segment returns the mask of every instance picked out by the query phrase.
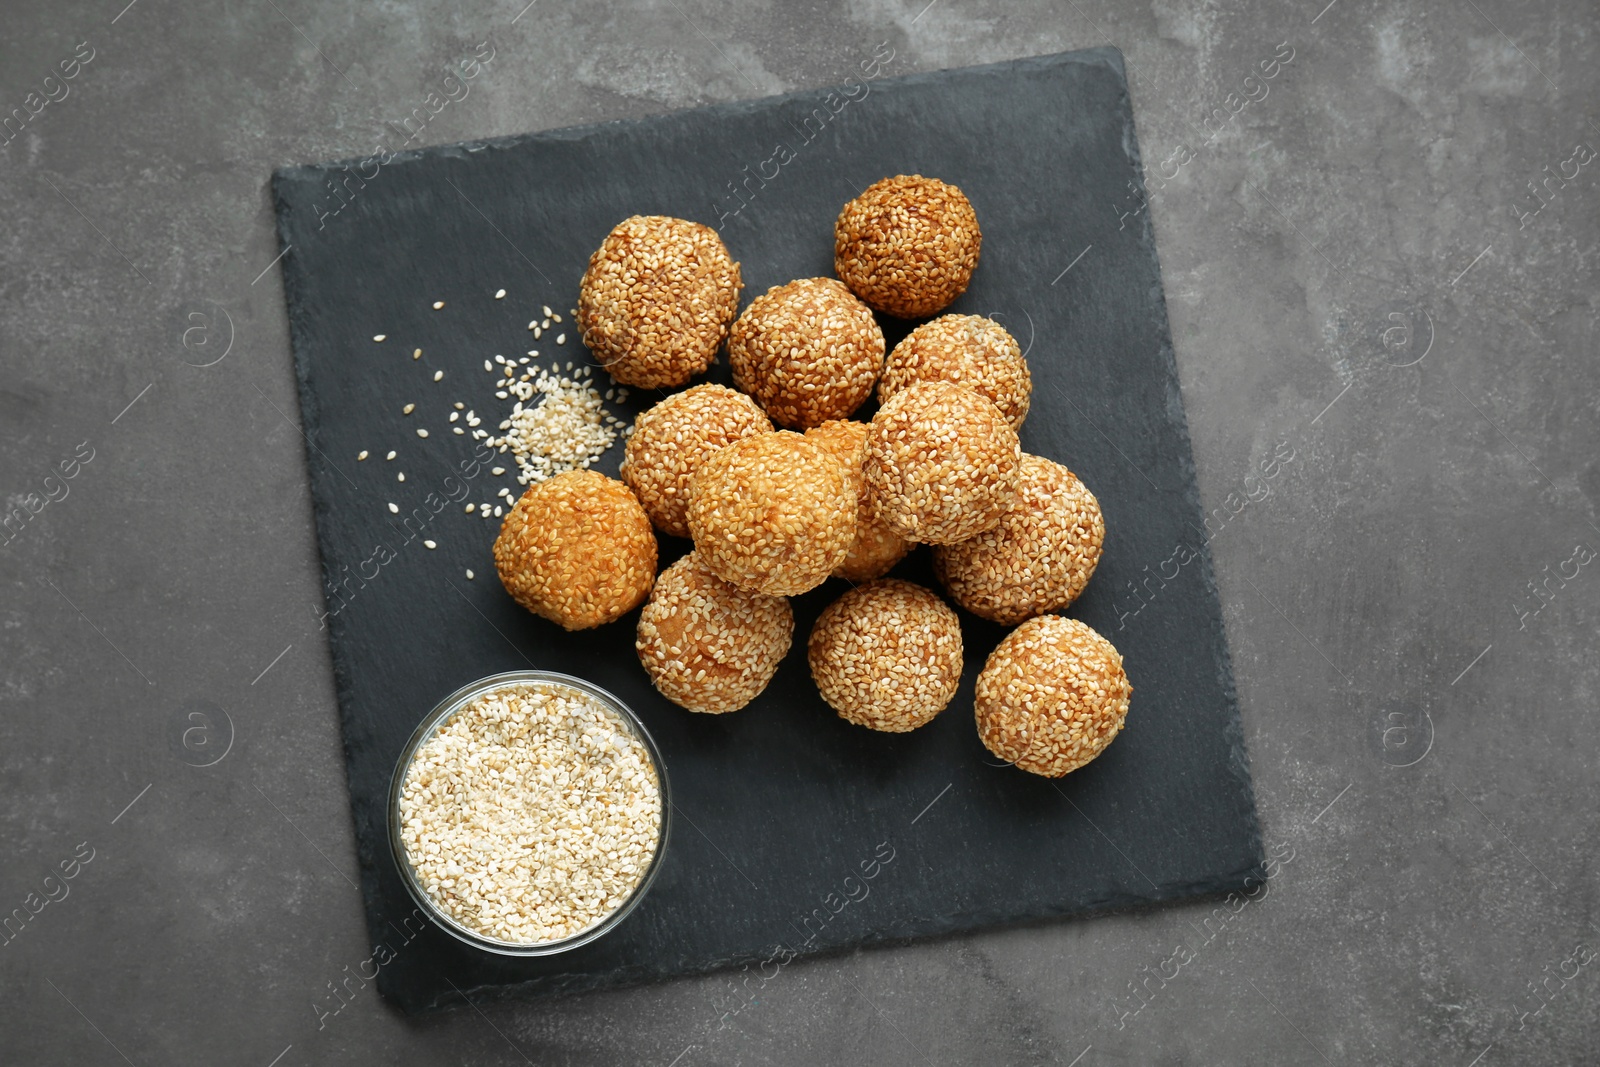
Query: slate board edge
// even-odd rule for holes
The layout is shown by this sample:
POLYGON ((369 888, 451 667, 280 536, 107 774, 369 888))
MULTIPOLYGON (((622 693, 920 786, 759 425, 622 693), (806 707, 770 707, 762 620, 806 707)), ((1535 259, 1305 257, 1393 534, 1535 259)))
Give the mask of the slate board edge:
MULTIPOLYGON (((890 936, 871 931, 842 943, 797 953, 784 967, 843 956, 862 948, 902 947, 950 936, 1043 928, 1069 921, 1089 920, 1117 914, 1135 915, 1158 912, 1174 902, 1197 904, 1222 900, 1250 890, 1252 878, 1259 886, 1262 876, 1261 863, 1254 864, 1206 880, 1204 892, 1191 892, 1191 883, 1166 884, 1157 894, 1109 894, 1095 902, 1021 920, 993 918, 987 910, 965 910, 929 916, 910 924, 912 932, 890 936)), ((622 975, 615 971, 603 976, 577 975, 556 986, 547 977, 518 983, 497 982, 446 991, 426 1000, 385 992, 385 996, 409 1015, 420 1016, 488 1002, 541 1002, 683 978, 701 978, 756 961, 746 956, 732 956, 677 971, 667 979, 643 970, 622 975)))
MULTIPOLYGON (((1154 895, 1110 894, 1101 902, 1019 922, 987 919, 983 911, 950 913, 916 922, 913 933, 889 937, 868 933, 854 940, 856 944, 904 944, 950 933, 962 921, 981 929, 1007 929, 1153 906, 1177 899, 1196 900, 1226 894, 1231 880, 1242 890, 1249 875, 1260 870, 1265 858, 1226 632, 1209 544, 1202 544, 1197 554, 1202 562, 1200 578, 1215 611, 1222 639, 1216 660, 1219 685, 1235 716, 1224 727, 1230 759, 1224 771, 1241 785, 1254 861, 1244 868, 1207 881, 1216 890, 1198 896, 1177 885, 1161 886, 1154 895)), ((812 97, 830 87, 823 86, 774 96, 660 114, 396 152, 386 166, 415 163, 432 156, 463 158, 469 153, 542 141, 579 140, 619 128, 640 127, 670 116, 692 113, 747 114, 780 102, 812 97)), ((1121 50, 1112 45, 983 65, 901 75, 883 81, 914 85, 941 81, 953 74, 979 76, 1076 64, 1096 64, 1110 67, 1119 79, 1129 115, 1124 151, 1140 176, 1143 169, 1121 50)), ((1175 458, 1188 480, 1180 496, 1190 513, 1204 516, 1166 310, 1160 263, 1149 212, 1141 212, 1143 225, 1139 238, 1157 256, 1153 294, 1161 311, 1159 359, 1167 372, 1168 406, 1183 434, 1175 458)), ((317 400, 309 386, 309 367, 301 354, 311 346, 297 317, 289 311, 298 303, 289 296, 308 281, 291 254, 283 256, 283 285, 305 436, 308 477, 331 477, 333 472, 312 462, 319 417, 317 400)), ((342 161, 284 166, 274 170, 271 182, 281 252, 289 247, 291 203, 284 190, 288 185, 316 181, 328 171, 346 169, 369 156, 342 161)), ((470 991, 484 997, 515 997, 536 989, 542 996, 558 996, 660 979, 652 973, 625 974, 613 972, 609 981, 574 981, 555 989, 536 981, 475 987, 470 991)), ((378 856, 355 834, 365 901, 378 889, 378 856)), ((353 682, 330 648, 337 697, 342 713, 353 682)), ((402 1000, 399 1005, 408 1013, 441 1009, 463 998, 444 995, 422 1003, 402 1000)), ((738 961, 730 958, 680 972, 684 974, 711 974, 738 961)), ((332 518, 328 508, 313 495, 313 517, 319 530, 332 518)), ((849 945, 821 947, 796 958, 824 957, 848 950, 849 945)), ((330 581, 319 535, 317 549, 326 591, 330 581)), ((341 744, 349 774, 350 740, 341 728, 341 744)), ((351 806, 352 832, 357 818, 351 806)))

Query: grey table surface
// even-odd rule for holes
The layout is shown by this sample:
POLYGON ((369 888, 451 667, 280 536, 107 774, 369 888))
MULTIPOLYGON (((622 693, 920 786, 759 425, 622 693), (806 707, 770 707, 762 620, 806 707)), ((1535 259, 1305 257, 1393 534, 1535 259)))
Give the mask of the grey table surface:
POLYGON ((308 1, 8 3, 0 52, 0 212, 0 485, 10 523, 0 534, 0 913, 22 909, 0 942, 0 1061, 20 1064, 711 1063, 1592 1064, 1600 1047, 1597 773, 1600 469, 1595 321, 1597 12, 1590 1, 1243 0, 1238 4, 858 0, 849 4, 312 3, 308 1), (496 56, 468 93, 413 129, 417 146, 617 118, 837 83, 887 41, 895 74, 1113 43, 1126 54, 1179 365, 1266 838, 1279 864, 1260 896, 1011 930, 793 964, 760 987, 729 975, 544 1003, 498 1003, 407 1021, 351 976, 368 959, 344 775, 267 180, 276 165, 368 154, 437 90, 445 68, 491 40, 496 56))

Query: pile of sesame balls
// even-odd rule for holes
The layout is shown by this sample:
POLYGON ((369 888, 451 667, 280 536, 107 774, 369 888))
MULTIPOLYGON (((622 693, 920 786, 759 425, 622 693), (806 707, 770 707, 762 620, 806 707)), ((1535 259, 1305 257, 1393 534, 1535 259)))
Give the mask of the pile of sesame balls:
POLYGON ((1088 625, 1057 614, 1081 594, 1100 558, 1106 528, 1096 497, 1065 465, 1022 452, 1018 433, 1029 411, 1032 383, 1023 352, 1006 329, 986 317, 939 313, 967 290, 983 243, 975 210, 959 188, 936 179, 904 175, 880 180, 844 206, 835 224, 835 278, 802 278, 771 288, 739 312, 741 271, 714 230, 684 219, 635 215, 616 226, 591 257, 580 288, 577 324, 595 360, 620 384, 676 391, 637 416, 617 480, 586 469, 531 485, 506 518, 493 552, 503 585, 523 607, 572 631, 612 623, 641 605, 635 649, 651 681, 666 698, 694 713, 729 713, 745 707, 765 690, 791 646, 796 621, 788 600, 836 577, 850 586, 816 619, 806 646, 811 675, 823 699, 848 723, 900 733, 927 725, 954 700, 964 665, 958 613, 931 589, 884 575, 919 544, 931 545, 935 573, 955 606, 1013 629, 990 654, 976 684, 975 714, 978 736, 991 752, 1022 770, 1057 778, 1095 759, 1123 728, 1132 690, 1117 649, 1088 625), (693 550, 658 575, 656 532, 693 539, 693 550), (888 352, 875 313, 924 321, 888 352), (736 388, 690 382, 726 349, 736 388), (874 391, 880 407, 869 422, 851 418, 874 391))

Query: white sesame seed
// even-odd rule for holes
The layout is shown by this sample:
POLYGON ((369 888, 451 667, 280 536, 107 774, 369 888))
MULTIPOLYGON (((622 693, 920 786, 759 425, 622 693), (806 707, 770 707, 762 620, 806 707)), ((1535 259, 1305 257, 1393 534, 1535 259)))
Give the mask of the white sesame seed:
POLYGON ((528 330, 536 330, 538 327, 538 320, 530 321, 528 325, 528 330))
POLYGON ((453 407, 458 411, 464 410, 465 406, 463 402, 458 401, 453 403, 453 407))
POLYGON ((508 399, 508 394, 504 390, 496 391, 495 396, 499 399, 508 399))
POLYGON ((398 472, 397 477, 398 482, 403 482, 406 480, 404 472, 398 472))
POLYGON ((433 381, 437 382, 441 381, 444 376, 444 372, 442 369, 436 371, 433 377, 433 381))
POLYGON ((557 345, 564 345, 566 336, 563 332, 557 336, 556 341, 557 345))
POLYGON ((402 410, 402 414, 407 415, 411 414, 415 408, 415 403, 407 403, 402 410))
POLYGON ((391 502, 387 504, 391 513, 398 514, 400 509, 397 504, 391 502))
POLYGON ((557 313, 552 312, 550 316, 553 322, 559 323, 563 321, 561 315, 557 313))
POLYGON ((420 438, 428 438, 428 431, 422 428, 418 428, 416 432, 420 438))
POLYGON ((536 340, 540 338, 542 334, 542 328, 537 325, 533 327, 534 337, 536 340))
POLYGON ((472 503, 466 504, 464 509, 466 513, 470 514, 476 511, 476 505, 472 503))
POLYGON ((383 342, 386 338, 386 334, 378 334, 373 337, 373 341, 379 343, 383 342))
POLYGON ((504 467, 497 466, 497 467, 492 468, 491 473, 496 476, 504 475, 505 471, 504 467))
POLYGON ((366 459, 369 454, 367 450, 362 450, 357 457, 358 461, 362 461, 366 459))
MULTIPOLYGON (((506 290, 500 288, 495 294, 495 299, 503 299, 506 295, 506 290)), ((470 578, 470 571, 469 576, 470 578)))
POLYGON ((493 372, 493 365, 491 361, 485 359, 484 364, 484 368, 486 372, 493 372))
POLYGON ((413 359, 416 360, 420 359, 422 355, 422 348, 416 348, 413 354, 413 359))
POLYGON ((469 580, 473 580, 475 576, 473 570, 469 568, 465 570, 465 577, 469 580))
POLYGON ((435 301, 432 306, 434 310, 438 310, 442 309, 445 305, 443 301, 435 301))
POLYGON ((424 540, 425 547, 431 550, 436 549, 437 545, 435 541, 431 540, 424 540))
POLYGON ((395 459, 397 455, 396 451, 390 450, 386 456, 386 460, 391 461, 395 459))
POLYGON ((547 318, 553 313, 548 305, 544 305, 542 308, 543 315, 547 318))
POLYGON ((459 412, 452 411, 447 418, 449 422, 453 423, 457 421, 459 417, 459 412))

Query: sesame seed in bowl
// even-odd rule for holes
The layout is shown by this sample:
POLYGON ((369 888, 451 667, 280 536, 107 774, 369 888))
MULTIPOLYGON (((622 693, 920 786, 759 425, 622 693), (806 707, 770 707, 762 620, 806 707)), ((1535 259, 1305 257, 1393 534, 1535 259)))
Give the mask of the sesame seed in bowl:
POLYGON ((409 893, 441 928, 466 944, 497 954, 531 956, 558 954, 594 940, 619 924, 644 896, 657 871, 668 840, 671 807, 666 776, 658 748, 638 717, 616 697, 581 679, 551 672, 519 671, 486 677, 451 694, 423 719, 402 752, 391 783, 389 809, 390 846, 409 893))

